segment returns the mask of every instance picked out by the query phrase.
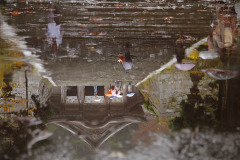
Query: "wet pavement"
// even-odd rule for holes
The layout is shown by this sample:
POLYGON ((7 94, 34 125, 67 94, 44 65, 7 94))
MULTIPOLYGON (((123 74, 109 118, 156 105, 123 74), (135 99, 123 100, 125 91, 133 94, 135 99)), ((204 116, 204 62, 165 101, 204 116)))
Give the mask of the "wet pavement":
POLYGON ((239 18, 240 4, 203 1, 195 2, 185 0, 141 1, 53 1, 40 1, 24 0, 19 2, 11 1, 0 5, 0 126, 0 159, 91 159, 154 159, 238 159, 240 155, 240 102, 239 98, 240 90, 239 72, 240 68, 240 54, 239 18))

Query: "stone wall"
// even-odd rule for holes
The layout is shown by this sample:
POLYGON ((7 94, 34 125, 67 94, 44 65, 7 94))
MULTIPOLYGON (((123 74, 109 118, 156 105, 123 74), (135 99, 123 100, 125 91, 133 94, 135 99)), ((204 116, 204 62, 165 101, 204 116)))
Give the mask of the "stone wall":
POLYGON ((154 110, 157 114, 158 115, 162 117, 169 117, 178 115, 178 111, 179 105, 181 101, 187 99, 187 94, 191 93, 190 92, 190 88, 194 85, 193 84, 189 75, 190 74, 181 71, 177 71, 173 72, 171 70, 167 70, 162 73, 154 77, 149 80, 149 93, 148 91, 150 104, 152 104, 154 110))

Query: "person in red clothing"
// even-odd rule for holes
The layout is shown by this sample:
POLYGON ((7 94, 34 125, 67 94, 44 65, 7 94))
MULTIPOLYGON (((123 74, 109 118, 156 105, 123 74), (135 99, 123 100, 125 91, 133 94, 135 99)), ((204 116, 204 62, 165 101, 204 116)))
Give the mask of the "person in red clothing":
POLYGON ((121 62, 123 66, 123 67, 127 73, 128 72, 132 69, 133 66, 132 57, 130 54, 129 50, 130 44, 128 43, 126 43, 126 50, 124 56, 120 56, 118 60, 118 62, 121 62))

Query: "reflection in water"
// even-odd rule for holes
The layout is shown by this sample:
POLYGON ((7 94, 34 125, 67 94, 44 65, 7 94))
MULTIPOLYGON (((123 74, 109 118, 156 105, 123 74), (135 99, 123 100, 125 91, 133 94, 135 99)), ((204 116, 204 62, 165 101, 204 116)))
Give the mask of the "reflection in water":
POLYGON ((28 87, 27 78, 32 78, 37 75, 32 73, 32 65, 26 63, 22 61, 21 60, 22 58, 23 60, 23 55, 20 51, 13 47, 4 40, 0 38, 1 55, 0 76, 1 74, 0 80, 1 78, 0 89, 0 99, 1 97, 0 105, 0 109, 1 113, 6 113, 2 116, 5 117, 15 117, 17 113, 21 112, 26 109, 26 108, 31 109, 34 107, 31 101, 28 100, 28 94, 34 93, 34 85, 32 82, 30 87, 28 87), (19 60, 21 61, 16 61, 16 59, 21 59, 19 60))
POLYGON ((131 56, 129 50, 130 44, 128 43, 126 43, 125 47, 125 51, 124 56, 120 56, 118 62, 121 62, 123 67, 126 72, 128 72, 132 69, 133 65, 132 54, 131 56))
MULTIPOLYGON (((239 88, 239 84, 236 84, 239 80, 237 67, 229 67, 225 70, 223 66, 221 69, 201 69, 207 73, 207 75, 198 69, 209 67, 218 61, 218 64, 223 64, 219 59, 212 61, 198 59, 195 67, 192 71, 186 72, 188 74, 183 74, 171 67, 167 68, 156 76, 150 78, 140 85, 140 90, 144 96, 149 102, 156 114, 162 117, 167 117, 171 118, 169 122, 169 127, 174 130, 178 130, 185 128, 206 127, 206 126, 217 129, 224 130, 227 128, 229 130, 238 130, 239 124, 239 109, 230 105, 233 103, 239 104, 239 100, 234 95, 232 98, 232 94, 238 95, 239 90, 229 91, 228 86, 239 88), (228 81, 220 82, 213 79, 222 80, 232 79, 230 85, 228 81), (223 112, 223 108, 232 110, 227 113, 223 112), (228 118, 227 122, 223 122, 223 117, 228 118), (229 99, 231 96, 231 102, 229 99), (231 118, 229 117, 231 113, 231 118)), ((191 61, 188 59, 183 57, 182 61, 191 61)), ((227 59, 227 64, 231 63, 230 59, 227 59)), ((200 51, 201 46, 196 49, 200 51)))
POLYGON ((217 17, 216 22, 216 26, 213 26, 213 30, 211 34, 208 37, 208 51, 204 51, 200 52, 199 56, 204 59, 213 59, 218 57, 219 55, 222 56, 226 54, 229 55, 232 49, 237 47, 236 46, 236 40, 238 31, 237 24, 237 16, 235 11, 236 11, 233 5, 218 5, 216 11, 217 9, 217 14, 216 12, 217 17))
POLYGON ((235 96, 231 97, 232 101, 229 100, 232 94, 238 95, 239 90, 229 91, 229 86, 239 88, 239 86, 234 83, 239 81, 238 72, 239 74, 239 62, 232 57, 238 55, 238 48, 236 48, 236 15, 230 5, 227 9, 224 4, 219 6, 221 6, 217 11, 218 25, 213 32, 213 41, 211 34, 208 38, 208 44, 202 44, 194 49, 185 57, 184 41, 184 37, 180 36, 176 41, 175 52, 177 60, 175 67, 181 70, 192 70, 183 75, 181 73, 171 66, 169 68, 165 68, 162 72, 148 79, 140 85, 140 90, 144 96, 149 102, 156 114, 160 116, 172 117, 169 125, 173 130, 177 130, 188 127, 193 129, 200 126, 211 126, 209 127, 223 130, 227 128, 230 130, 238 130, 239 124, 239 119, 236 114, 239 114, 239 110, 230 104, 233 103, 239 104, 239 100, 235 96), (223 108, 231 110, 226 113, 223 112, 223 108), (223 117, 228 118, 227 123, 223 122, 223 117), (228 57, 227 58, 223 52, 227 52, 228 57), (229 115, 231 111, 232 120, 231 121, 229 115), (229 85, 228 79, 232 79, 229 85), (217 80, 228 80, 222 82, 217 80), (189 61, 193 63, 191 67, 189 61), (185 64, 185 68, 180 65, 185 64), (218 58, 218 54, 220 55, 220 59, 218 58))
POLYGON ((187 71, 192 69, 195 65, 196 64, 175 64, 175 67, 180 70, 187 71))
POLYGON ((199 53, 199 57, 201 57, 203 59, 214 59, 219 57, 219 54, 217 50, 217 45, 215 44, 214 46, 213 41, 213 35, 211 34, 212 35, 208 35, 208 51, 202 51, 199 53))
POLYGON ((180 116, 175 118, 170 121, 170 127, 174 130, 179 130, 183 128, 195 128, 196 126, 200 127, 210 125, 208 126, 215 127, 217 122, 215 115, 215 112, 217 108, 217 99, 218 89, 217 85, 213 82, 206 84, 208 87, 208 89, 202 87, 200 89, 200 80, 202 84, 206 83, 206 78, 204 81, 203 76, 204 75, 197 75, 193 73, 190 73, 191 80, 193 81, 193 85, 190 89, 190 93, 187 95, 189 99, 180 101, 180 116), (209 92, 204 95, 200 90, 201 89, 205 89, 205 93, 208 90, 208 91, 209 92), (213 90, 217 90, 214 94, 213 90))
POLYGON ((217 5, 213 2, 202 2, 177 1, 173 3, 163 1, 159 2, 121 2, 99 1, 68 3, 43 3, 27 0, 26 3, 8 4, 0 7, 3 15, 1 21, 1 36, 6 43, 0 43, 1 94, 0 123, 1 145, 0 149, 1 159, 77 159, 212 159, 234 159, 239 156, 238 130, 240 125, 239 113, 239 79, 238 75, 239 55, 236 15, 231 5, 217 5), (37 66, 44 67, 47 71, 38 76, 37 66), (29 115, 38 118, 16 118, 11 121, 3 120, 29 115), (225 135, 221 131, 233 131, 233 134, 225 135), (210 132, 209 128, 220 131, 220 134, 210 132), (22 55, 14 57, 13 49, 22 55), (216 16, 216 24, 212 18, 216 16), (117 63, 118 57, 121 64, 117 63))
MULTIPOLYGON (((0 137, 1 142, 0 157, 2 159, 16 159, 16 157, 20 157, 22 154, 26 154, 30 156, 32 153, 32 149, 33 145, 40 141, 46 140, 48 138, 53 134, 48 131, 44 129, 46 128, 40 125, 43 123, 35 118, 19 118, 21 117, 11 120, 13 121, 2 120, 0 123, 1 128, 0 137)), ((24 156, 20 158, 22 159, 24 156)))
POLYGON ((175 52, 177 60, 178 61, 176 62, 181 64, 183 59, 184 59, 185 55, 185 47, 183 45, 183 39, 181 35, 176 41, 175 48, 175 52))
POLYGON ((60 18, 58 14, 58 10, 55 8, 54 3, 52 3, 50 8, 49 19, 47 35, 48 42, 52 47, 52 51, 56 51, 59 46, 62 42, 62 36, 61 29, 60 18))
POLYGON ((211 77, 215 79, 222 80, 230 79, 235 78, 238 74, 238 68, 237 70, 235 65, 235 67, 229 67, 230 63, 226 56, 227 53, 228 57, 232 50, 236 50, 237 44, 236 45, 238 31, 236 13, 233 5, 219 5, 217 8, 217 24, 214 28, 212 33, 208 37, 208 52, 202 52, 200 53, 200 57, 204 59, 210 59, 219 57, 213 55, 216 53, 220 54, 220 57, 223 63, 226 67, 223 67, 216 69, 211 68, 202 70, 205 72, 211 77), (236 68, 234 70, 230 69, 232 68, 236 68))
POLYGON ((176 41, 175 52, 177 60, 177 64, 175 64, 175 67, 180 70, 185 71, 191 70, 195 65, 196 64, 186 64, 181 61, 184 59, 185 55, 185 49, 184 49, 185 47, 183 45, 184 39, 181 35, 176 41))
MULTIPOLYGON (((46 88, 47 84, 43 84, 46 87, 40 88, 41 93, 39 99, 42 100, 45 95, 49 95, 45 103, 50 106, 53 113, 48 119, 47 124, 55 124, 60 126, 77 136, 89 145, 93 149, 99 148, 105 141, 125 127, 131 124, 135 123, 139 123, 146 122, 143 111, 140 105, 143 101, 143 97, 139 93, 138 89, 133 87, 132 91, 136 93, 133 97, 127 97, 128 89, 127 85, 123 84, 122 91, 122 96, 117 96, 110 98, 104 95, 109 91, 108 86, 62 86, 56 87, 46 88), (52 93, 47 93, 50 89, 52 93)), ((120 89, 119 82, 115 82, 115 86, 111 86, 120 89)), ((47 112, 45 111, 42 116, 47 112)))
MULTIPOLYGON (((235 84, 240 80, 236 77, 239 71, 227 69, 205 69, 209 77, 199 70, 199 68, 211 66, 211 60, 203 65, 200 63, 195 63, 197 64, 193 71, 186 72, 188 74, 183 74, 171 67, 166 69, 157 75, 147 80, 147 81, 140 85, 140 90, 145 97, 149 101, 157 115, 161 117, 167 117, 171 118, 169 126, 174 130, 178 130, 186 127, 193 128, 201 126, 210 126, 211 128, 222 129, 237 130, 239 126, 239 109, 231 105, 232 103, 239 104, 239 100, 234 95, 232 98, 232 94, 238 95, 239 90, 229 91, 228 86, 239 88, 239 84, 235 84), (232 79, 230 85, 228 81, 220 82, 213 79, 221 80, 232 79), (224 116, 231 119, 226 120, 228 123, 222 121, 224 116), (222 110, 223 108, 232 110, 227 113, 222 110), (231 118, 227 115, 231 113, 231 118), (231 96, 231 102, 229 99, 231 96)), ((202 61, 200 58, 198 61, 202 61)))
POLYGON ((13 89, 11 85, 10 84, 12 81, 12 76, 13 76, 11 71, 7 73, 5 71, 3 74, 3 81, 5 84, 5 86, 1 88, 2 90, 2 94, 1 98, 8 98, 13 97, 14 99, 14 95, 11 94, 11 92, 13 89))
POLYGON ((238 77, 239 72, 238 71, 223 69, 205 69, 207 70, 202 70, 202 71, 207 73, 209 77, 210 76, 212 78, 219 80, 225 80, 235 78, 237 75, 238 77))
POLYGON ((213 37, 215 46, 215 48, 219 48, 220 51, 226 50, 227 54, 230 54, 230 52, 236 37, 236 21, 237 23, 236 13, 233 6, 227 5, 229 6, 222 5, 224 6, 219 6, 217 9, 217 24, 214 29, 213 33, 213 37))

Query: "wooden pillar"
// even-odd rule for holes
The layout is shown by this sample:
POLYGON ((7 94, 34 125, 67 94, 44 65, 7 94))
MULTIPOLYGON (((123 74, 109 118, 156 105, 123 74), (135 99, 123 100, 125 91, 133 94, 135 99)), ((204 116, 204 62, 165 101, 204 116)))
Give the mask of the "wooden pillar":
POLYGON ((66 103, 67 91, 65 86, 61 86, 61 101, 62 103, 66 103))
POLYGON ((105 95, 106 94, 107 94, 109 89, 108 86, 109 85, 104 85, 104 95, 105 97, 104 96, 105 102, 106 103, 108 104, 109 100, 110 99, 106 96, 105 95))
POLYGON ((137 99, 139 97, 141 93, 140 92, 138 87, 134 87, 135 92, 137 99))
POLYGON ((126 85, 123 85, 123 101, 124 113, 126 110, 126 106, 127 108, 126 104, 127 106, 127 97, 128 85, 124 84, 126 85))
POLYGON ((82 86, 77 86, 77 92, 78 102, 80 103, 84 103, 85 98, 85 94, 84 89, 86 87, 82 86))

